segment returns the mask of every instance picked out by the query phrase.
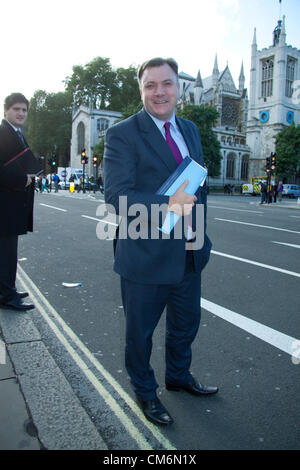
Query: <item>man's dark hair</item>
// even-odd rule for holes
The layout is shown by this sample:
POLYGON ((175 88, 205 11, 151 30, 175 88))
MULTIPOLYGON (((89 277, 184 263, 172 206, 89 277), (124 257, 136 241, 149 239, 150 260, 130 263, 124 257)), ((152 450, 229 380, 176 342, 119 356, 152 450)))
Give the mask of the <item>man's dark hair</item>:
POLYGON ((15 104, 18 103, 22 103, 26 104, 28 111, 29 106, 29 102, 22 93, 13 93, 12 94, 6 97, 4 103, 4 110, 6 111, 10 108, 15 104))
POLYGON ((163 66, 165 64, 169 65, 175 73, 177 78, 178 78, 178 65, 176 61, 174 59, 170 58, 165 59, 161 58, 154 58, 147 61, 146 61, 139 67, 138 72, 138 80, 140 84, 142 77, 142 76, 144 72, 147 68, 163 66))

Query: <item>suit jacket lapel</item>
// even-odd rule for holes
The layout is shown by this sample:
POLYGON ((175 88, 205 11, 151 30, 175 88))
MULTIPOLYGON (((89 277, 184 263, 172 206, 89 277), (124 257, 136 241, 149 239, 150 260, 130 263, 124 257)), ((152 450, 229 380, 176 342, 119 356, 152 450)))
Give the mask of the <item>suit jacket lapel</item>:
POLYGON ((180 118, 176 118, 176 122, 179 128, 182 135, 183 135, 184 139, 189 151, 190 155, 191 158, 198 162, 199 162, 198 154, 196 146, 194 137, 191 131, 191 127, 185 121, 180 118))
POLYGON ((151 118, 144 109, 137 114, 138 123, 142 136, 147 143, 150 148, 155 152, 155 156, 158 156, 161 160, 168 168, 172 172, 177 168, 177 164, 171 151, 169 147, 156 125, 151 118))

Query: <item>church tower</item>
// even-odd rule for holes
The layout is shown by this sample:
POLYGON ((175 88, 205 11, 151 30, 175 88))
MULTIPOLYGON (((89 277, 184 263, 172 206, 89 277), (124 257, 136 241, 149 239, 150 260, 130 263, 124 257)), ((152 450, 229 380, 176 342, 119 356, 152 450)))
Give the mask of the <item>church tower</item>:
POLYGON ((247 143, 251 149, 252 153, 250 161, 250 176, 259 176, 264 174, 265 158, 275 151, 275 136, 286 126, 294 122, 297 126, 300 122, 300 106, 293 97, 293 83, 300 78, 300 50, 286 44, 286 38, 285 16, 279 21, 273 32, 272 45, 259 51, 257 47, 256 32, 255 29, 251 49, 250 94, 247 128, 247 143))

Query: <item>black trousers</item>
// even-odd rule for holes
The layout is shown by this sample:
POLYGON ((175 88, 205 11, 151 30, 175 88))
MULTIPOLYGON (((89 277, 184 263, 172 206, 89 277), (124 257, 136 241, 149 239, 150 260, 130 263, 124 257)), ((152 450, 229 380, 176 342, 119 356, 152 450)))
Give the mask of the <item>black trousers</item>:
POLYGON ((200 305, 201 291, 201 273, 194 273, 193 252, 187 251, 185 274, 181 282, 173 285, 169 284, 161 285, 141 284, 121 278, 122 297, 126 321, 126 335, 125 364, 135 393, 143 400, 151 400, 155 398, 158 385, 150 362, 152 350, 152 335, 166 306, 166 321, 165 354, 166 368, 165 375, 166 381, 184 385, 192 380, 190 369, 192 358, 192 352, 191 347, 199 328, 201 313, 200 305))
POLYGON ((18 235, 12 235, 8 236, 0 236, 0 300, 5 301, 10 300, 14 298, 16 293, 16 289, 15 284, 16 280, 18 249, 18 235))

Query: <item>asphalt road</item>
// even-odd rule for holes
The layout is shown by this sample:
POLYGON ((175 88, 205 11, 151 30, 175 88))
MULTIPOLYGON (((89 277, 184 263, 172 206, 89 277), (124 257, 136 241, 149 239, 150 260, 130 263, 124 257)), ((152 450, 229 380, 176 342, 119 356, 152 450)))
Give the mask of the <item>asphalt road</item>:
POLYGON ((299 321, 300 305, 299 287, 300 267, 300 211, 258 205, 259 199, 235 196, 208 196, 208 231, 214 245, 211 260, 203 273, 202 288, 202 318, 199 333, 194 344, 192 372, 200 381, 220 387, 217 396, 196 398, 183 393, 167 392, 164 386, 164 315, 154 335, 152 362, 160 387, 159 396, 175 420, 174 425, 167 429, 155 427, 146 421, 136 405, 124 364, 124 318, 118 277, 113 271, 112 240, 100 240, 95 236, 100 217, 95 214, 102 196, 71 195, 62 191, 58 194, 37 194, 35 205, 35 233, 20 238, 19 252, 20 278, 39 301, 40 307, 32 312, 33 321, 41 332, 43 340, 110 449, 219 449, 300 449, 299 411, 300 381, 299 347, 300 329, 299 321), (62 286, 63 282, 72 283, 81 282, 81 286, 70 288, 62 286))

